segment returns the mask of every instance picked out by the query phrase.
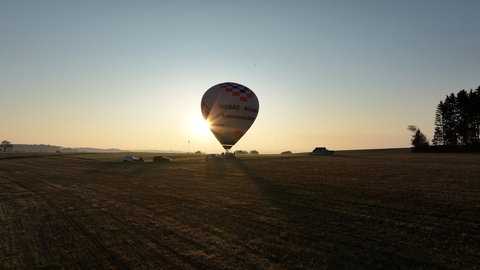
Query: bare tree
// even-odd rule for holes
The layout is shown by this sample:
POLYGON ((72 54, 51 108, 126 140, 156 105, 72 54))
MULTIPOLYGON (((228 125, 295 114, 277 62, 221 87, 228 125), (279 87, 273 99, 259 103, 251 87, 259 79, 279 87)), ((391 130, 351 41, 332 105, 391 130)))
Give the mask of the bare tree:
POLYGON ((410 125, 406 128, 413 133, 411 140, 411 144, 415 149, 428 147, 429 145, 429 143, 427 137, 421 132, 419 128, 418 128, 414 125, 410 125))

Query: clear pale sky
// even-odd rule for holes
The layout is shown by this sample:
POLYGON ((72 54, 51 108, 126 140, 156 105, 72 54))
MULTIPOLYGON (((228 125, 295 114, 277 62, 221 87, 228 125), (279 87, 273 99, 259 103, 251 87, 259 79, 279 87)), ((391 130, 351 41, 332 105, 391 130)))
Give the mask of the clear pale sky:
POLYGON ((335 150, 375 148, 409 147, 410 134, 406 126, 416 124, 430 140, 433 136, 435 107, 448 94, 464 89, 468 90, 480 86, 480 1, 424 1, 420 0, 382 1, 87 1, 30 1, 0 0, 0 112, 1 116, 0 140, 8 140, 15 144, 49 144, 67 147, 92 147, 137 150, 153 149, 218 153, 223 150, 212 134, 201 123, 200 101, 204 92, 214 84, 230 81, 243 84, 253 90, 259 98, 260 109, 256 122, 232 150, 257 150, 261 153, 298 152, 311 151, 316 145, 335 150))

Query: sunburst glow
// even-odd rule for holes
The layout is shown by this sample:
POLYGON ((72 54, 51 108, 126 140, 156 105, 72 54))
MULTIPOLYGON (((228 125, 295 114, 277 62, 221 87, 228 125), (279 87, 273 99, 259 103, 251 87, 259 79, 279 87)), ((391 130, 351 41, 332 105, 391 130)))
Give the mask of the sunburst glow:
POLYGON ((210 130, 210 124, 208 121, 204 120, 202 116, 200 114, 196 114, 193 118, 190 127, 192 132, 194 136, 204 138, 212 135, 211 131, 210 130))

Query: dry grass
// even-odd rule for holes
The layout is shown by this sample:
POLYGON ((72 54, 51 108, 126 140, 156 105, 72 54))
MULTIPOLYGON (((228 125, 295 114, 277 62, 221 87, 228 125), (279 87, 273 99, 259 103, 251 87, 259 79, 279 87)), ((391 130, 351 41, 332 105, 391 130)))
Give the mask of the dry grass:
MULTIPOLYGON (((328 157, 310 157, 303 155, 281 156, 246 156, 218 162, 204 162, 200 156, 179 154, 171 164, 143 163, 135 164, 119 162, 123 154, 32 155, 4 154, 0 156, 0 268, 15 269, 47 268, 82 269, 105 268, 136 269, 225 269, 420 268, 480 268, 480 154, 415 154, 399 151, 340 152, 328 157)), ((149 161, 150 156, 145 153, 144 158, 149 161)))

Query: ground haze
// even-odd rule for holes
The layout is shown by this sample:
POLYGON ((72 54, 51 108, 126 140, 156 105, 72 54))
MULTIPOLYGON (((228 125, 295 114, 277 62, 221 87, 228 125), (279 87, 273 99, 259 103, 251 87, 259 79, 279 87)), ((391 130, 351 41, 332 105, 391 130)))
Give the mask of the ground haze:
POLYGON ((104 268, 137 269, 227 269, 384 268, 479 268, 480 262, 480 154, 414 154, 404 150, 339 152, 332 156, 287 155, 283 156, 246 155, 230 160, 206 162, 198 155, 177 155, 172 163, 160 164, 151 162, 151 156, 144 156, 145 163, 123 163, 119 154, 24 154, 9 153, 0 155, 0 268, 15 269, 47 268, 82 269, 104 268))

